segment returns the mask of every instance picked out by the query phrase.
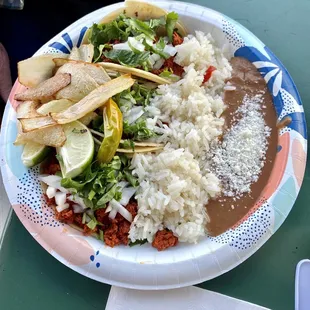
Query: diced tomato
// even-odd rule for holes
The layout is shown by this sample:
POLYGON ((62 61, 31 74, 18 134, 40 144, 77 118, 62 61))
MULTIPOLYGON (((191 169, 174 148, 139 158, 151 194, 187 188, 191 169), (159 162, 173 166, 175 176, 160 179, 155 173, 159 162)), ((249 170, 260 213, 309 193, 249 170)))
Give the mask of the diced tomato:
POLYGON ((113 61, 112 60, 108 58, 103 55, 102 54, 101 59, 103 62, 108 62, 112 63, 113 61))
POLYGON ((172 42, 173 46, 179 45, 183 43, 184 39, 176 32, 173 32, 173 40, 172 42))
POLYGON ((157 70, 152 70, 152 73, 158 75, 164 71, 165 70, 169 70, 171 69, 173 73, 174 74, 180 76, 181 78, 184 71, 183 67, 179 65, 174 62, 174 57, 169 57, 171 58, 166 59, 161 69, 157 70))
POLYGON ((209 68, 207 69, 205 74, 204 77, 203 83, 206 83, 211 78, 212 74, 216 69, 217 68, 213 66, 209 66, 209 68))
POLYGON ((45 194, 44 194, 46 201, 47 205, 51 207, 56 205, 55 198, 54 197, 52 198, 47 198, 49 197, 45 194))

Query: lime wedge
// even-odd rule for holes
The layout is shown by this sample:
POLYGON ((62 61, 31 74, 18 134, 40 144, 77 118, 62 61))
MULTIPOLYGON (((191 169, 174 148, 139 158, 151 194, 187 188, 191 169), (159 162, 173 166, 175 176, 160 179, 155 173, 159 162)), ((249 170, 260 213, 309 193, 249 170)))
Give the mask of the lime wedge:
POLYGON ((50 113, 56 113, 61 112, 65 110, 74 104, 75 103, 67 99, 60 99, 58 100, 53 100, 45 104, 44 104, 39 108, 37 110, 38 113, 43 115, 47 115, 50 113))
POLYGON ((21 158, 24 165, 29 168, 34 166, 38 164, 43 161, 48 154, 50 150, 50 148, 46 146, 33 142, 27 142, 24 147, 23 152, 21 158))
POLYGON ((58 159, 60 164, 63 177, 68 178, 73 178, 77 176, 83 172, 92 161, 94 154, 94 141, 92 136, 88 128, 84 125, 78 121, 74 121, 74 122, 63 125, 63 128, 67 139, 63 147, 57 148, 58 159))

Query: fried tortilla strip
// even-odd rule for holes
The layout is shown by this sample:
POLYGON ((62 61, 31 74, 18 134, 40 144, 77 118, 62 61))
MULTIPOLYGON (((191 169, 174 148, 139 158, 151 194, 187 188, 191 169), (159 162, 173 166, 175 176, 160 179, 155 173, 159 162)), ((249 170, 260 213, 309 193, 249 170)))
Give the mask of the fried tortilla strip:
POLYGON ((79 61, 67 59, 58 58, 54 58, 53 60, 57 68, 69 63, 74 64, 74 66, 80 70, 82 70, 87 74, 89 75, 100 85, 112 79, 110 77, 107 73, 103 68, 103 67, 97 64, 89 63, 83 61, 79 61))
POLYGON ((58 99, 60 100, 55 100, 49 101, 49 102, 42 105, 37 109, 37 113, 41 115, 39 116, 45 115, 49 115, 49 113, 55 113, 60 112, 73 105, 75 103, 71 101, 66 99, 58 99))
MULTIPOLYGON (((18 62, 18 79, 21 84, 27 87, 34 87, 38 85, 49 78, 52 77, 55 66, 54 61, 53 63, 53 58, 55 58, 55 54, 47 54, 43 55, 37 56, 18 62)), ((69 56, 65 54, 57 54, 57 58, 66 58, 69 56)))
POLYGON ((80 60, 80 55, 79 48, 75 46, 74 46, 71 51, 70 55, 69 55, 68 59, 73 60, 80 60))
POLYGON ((24 92, 15 94, 14 99, 17 100, 25 101, 30 100, 43 100, 48 97, 50 97, 57 93, 57 92, 65 87, 69 84, 70 84, 71 78, 70 74, 64 73, 66 74, 59 74, 41 83, 35 87, 34 88, 30 88, 25 91, 24 92))
POLYGON ((55 125, 56 123, 51 116, 39 116, 39 117, 19 119, 22 126, 22 131, 25 133, 33 131, 39 129, 41 129, 55 125))
POLYGON ((82 70, 78 64, 72 63, 68 62, 68 63, 60 67, 57 72, 56 76, 63 74, 71 74, 71 84, 66 87, 60 90, 56 95, 56 99, 68 99, 72 101, 77 102, 82 99, 92 91, 100 86, 93 78, 82 70))
MULTIPOLYGON (((61 112, 65 110, 75 104, 75 103, 69 100, 65 99, 60 99, 58 100, 54 100, 41 106, 37 111, 39 114, 39 116, 45 115, 46 116, 50 114, 51 113, 56 113, 61 112)), ((98 114, 94 112, 90 112, 80 119, 78 120, 86 126, 88 126, 92 120, 94 120, 98 115, 98 114)))
MULTIPOLYGON (((163 144, 148 142, 137 142, 133 141, 133 142, 136 148, 137 147, 154 147, 163 148, 163 144)), ((121 143, 124 143, 124 140, 121 140, 121 143)))
POLYGON ((135 143, 135 148, 133 149, 128 148, 128 149, 121 148, 117 149, 117 152, 120 153, 124 153, 128 154, 135 153, 145 153, 157 151, 163 149, 163 146, 146 147, 138 147, 135 143))
POLYGON ((27 133, 22 133, 22 126, 19 121, 17 121, 18 133, 17 137, 14 143, 14 145, 23 145, 31 141, 31 142, 35 142, 43 145, 55 147, 59 147, 63 146, 66 140, 66 137, 63 130, 61 125, 56 125, 49 127, 32 131, 27 133))
POLYGON ((24 101, 19 104, 16 110, 16 115, 17 119, 24 118, 32 118, 40 116, 40 115, 37 111, 39 104, 37 101, 24 101))
POLYGON ((95 112, 90 112, 78 120, 80 121, 80 122, 86 126, 87 126, 99 115, 95 112))
POLYGON ((138 69, 124 66, 117 64, 105 62, 101 62, 97 64, 99 64, 104 68, 106 69, 124 73, 128 73, 141 78, 154 82, 158 84, 171 84, 171 81, 167 80, 149 72, 147 72, 143 70, 138 69))
POLYGON ((84 44, 80 46, 79 50, 80 56, 80 60, 91 63, 94 55, 94 46, 91 44, 84 44))
POLYGON ((94 55, 94 46, 91 44, 84 44, 79 47, 73 47, 69 56, 70 61, 71 60, 82 61, 86 62, 91 63, 94 55))
POLYGON ((106 83, 94 90, 80 101, 64 111, 59 113, 52 113, 52 116, 57 123, 61 124, 65 124, 81 118, 90 112, 94 111, 105 103, 108 99, 117 94, 131 87, 134 83, 134 79, 132 79, 130 75, 123 75, 106 83))

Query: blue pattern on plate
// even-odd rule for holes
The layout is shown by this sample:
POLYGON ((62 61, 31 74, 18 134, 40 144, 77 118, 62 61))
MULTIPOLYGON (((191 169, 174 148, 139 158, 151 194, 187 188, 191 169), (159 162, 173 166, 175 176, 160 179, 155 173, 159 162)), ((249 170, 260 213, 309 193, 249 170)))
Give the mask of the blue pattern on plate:
MULTIPOLYGON (((100 252, 97 250, 95 254, 96 255, 91 255, 90 258, 91 262, 94 262, 96 257, 98 256, 100 252)), ((98 262, 97 261, 95 265, 97 269, 98 268, 100 267, 100 263, 98 262)))
POLYGON ((301 99, 293 82, 289 74, 283 65, 266 46, 264 47, 265 51, 269 55, 270 59, 269 59, 254 47, 244 46, 235 51, 235 56, 243 57, 246 58, 254 64, 262 75, 266 82, 273 99, 274 104, 278 117, 281 117, 279 121, 288 116, 292 117, 292 121, 288 127, 298 132, 306 139, 307 137, 307 133, 305 120, 305 116, 303 112, 301 99), (287 108, 288 105, 293 109, 292 114, 282 113, 284 108, 287 108))
POLYGON ((70 52, 70 51, 66 46, 59 42, 54 42, 48 46, 51 47, 64 53, 69 54, 70 52))
POLYGON ((82 41, 83 38, 86 31, 87 31, 88 27, 84 26, 86 27, 84 27, 81 29, 77 44, 77 48, 78 47, 81 45, 82 41))
POLYGON ((64 33, 62 36, 62 37, 68 45, 70 48, 71 49, 73 48, 73 44, 71 38, 68 33, 64 33))
POLYGON ((77 42, 74 45, 74 41, 71 38, 70 34, 66 33, 62 34, 62 39, 66 42, 67 46, 60 42, 55 41, 48 46, 51 47, 55 49, 64 53, 69 54, 73 47, 75 45, 76 45, 78 48, 81 44, 86 31, 87 31, 88 27, 84 26, 80 31, 77 42))

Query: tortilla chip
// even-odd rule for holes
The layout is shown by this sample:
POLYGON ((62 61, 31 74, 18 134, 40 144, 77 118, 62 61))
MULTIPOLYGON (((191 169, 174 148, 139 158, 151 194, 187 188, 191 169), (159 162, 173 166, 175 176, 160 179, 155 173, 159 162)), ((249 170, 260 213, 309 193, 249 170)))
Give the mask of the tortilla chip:
POLYGON ((22 133, 21 124, 17 120, 18 133, 17 137, 14 143, 14 145, 23 145, 31 141, 31 142, 35 142, 43 145, 55 147, 59 147, 63 146, 66 140, 66 137, 63 130, 61 125, 56 125, 49 127, 32 131, 27 133, 22 133))
POLYGON ((25 133, 39 129, 49 127, 54 125, 57 123, 49 116, 38 116, 40 117, 29 118, 25 118, 19 119, 22 126, 22 131, 25 133))
POLYGON ((70 84, 71 78, 70 74, 65 73, 67 74, 60 74, 56 76, 52 77, 33 88, 30 88, 25 91, 24 92, 15 94, 14 99, 17 100, 25 101, 32 100, 43 100, 54 95, 55 94, 60 90, 70 84))
POLYGON ((94 90, 80 101, 64 111, 59 113, 52 113, 52 116, 57 123, 61 124, 65 124, 81 118, 90 112, 94 111, 105 103, 108 99, 117 94, 131 87, 134 83, 134 79, 132 79, 130 75, 123 75, 102 85, 94 90))
POLYGON ((19 104, 16 110, 16 115, 17 119, 24 118, 32 118, 40 116, 40 115, 37 111, 39 104, 37 101, 24 101, 19 104))
MULTIPOLYGON (((55 58, 55 54, 47 54, 43 55, 34 57, 18 62, 18 81, 23 85, 29 87, 34 87, 38 85, 49 78, 53 75, 53 69, 56 68, 52 58, 55 58)), ((69 56, 65 54, 57 54, 57 58, 65 58, 69 56)))
POLYGON ((165 79, 149 72, 147 72, 143 70, 138 69, 124 66, 117 64, 105 62, 101 62, 97 64, 99 64, 104 68, 108 70, 113 70, 119 72, 132 74, 132 75, 151 81, 160 84, 171 84, 171 81, 165 79))

